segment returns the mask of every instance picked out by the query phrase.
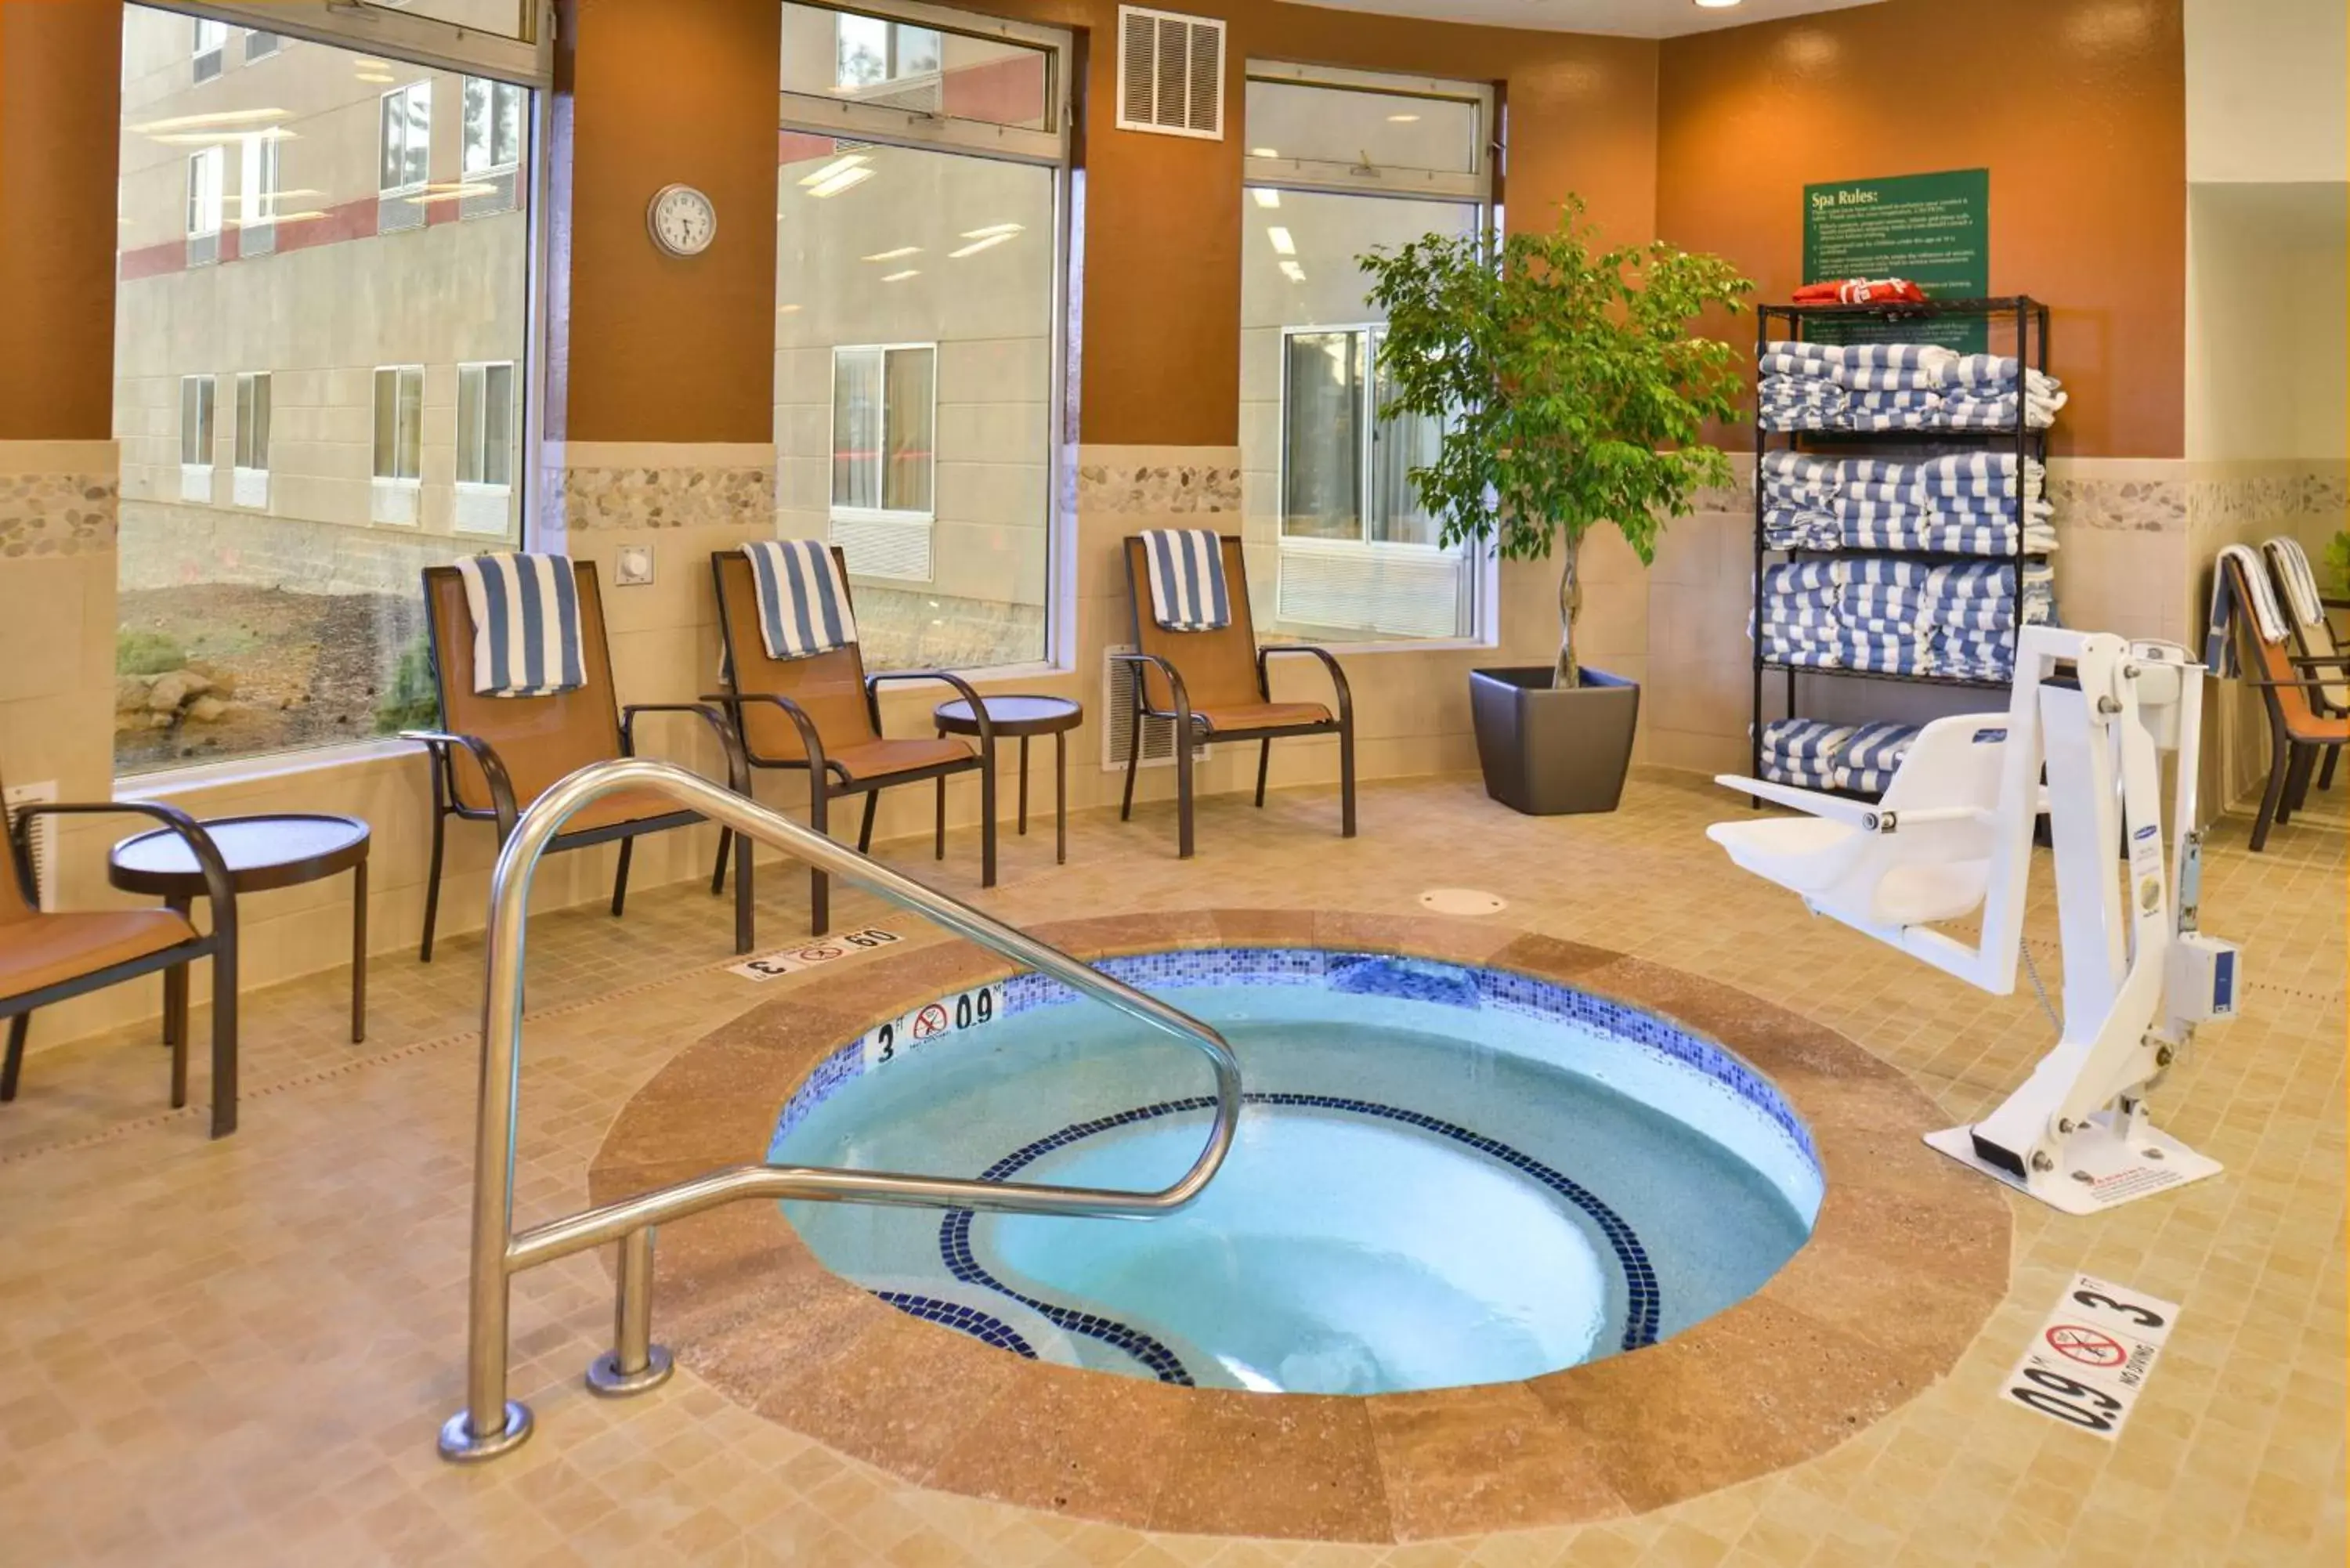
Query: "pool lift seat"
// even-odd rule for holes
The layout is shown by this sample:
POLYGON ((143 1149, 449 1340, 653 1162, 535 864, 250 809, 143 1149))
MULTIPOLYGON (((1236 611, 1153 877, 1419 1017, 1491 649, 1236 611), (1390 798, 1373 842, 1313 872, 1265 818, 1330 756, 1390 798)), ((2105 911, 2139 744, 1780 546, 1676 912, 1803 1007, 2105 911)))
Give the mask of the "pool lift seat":
POLYGON ((2200 834, 2195 829, 2202 670, 2178 646, 2035 625, 2022 629, 2008 712, 1939 719, 1923 729, 1877 804, 1742 776, 1721 775, 1721 785, 1803 813, 1802 817, 1717 823, 1707 830, 1741 867, 1796 892, 1809 908, 1995 995, 2013 992, 2037 818, 2047 814, 2055 869, 2064 981, 2061 1037, 2023 1084, 1982 1121, 1928 1135, 1929 1146, 2069 1213, 2086 1214, 2215 1173, 2222 1168, 2150 1126, 2143 1104, 2200 1023, 2232 1017, 2241 983, 2241 950, 2199 930, 2200 834), (2158 752, 2178 753, 2173 848, 2166 866, 2158 752), (1981 909, 1973 942, 1935 928, 1981 909))

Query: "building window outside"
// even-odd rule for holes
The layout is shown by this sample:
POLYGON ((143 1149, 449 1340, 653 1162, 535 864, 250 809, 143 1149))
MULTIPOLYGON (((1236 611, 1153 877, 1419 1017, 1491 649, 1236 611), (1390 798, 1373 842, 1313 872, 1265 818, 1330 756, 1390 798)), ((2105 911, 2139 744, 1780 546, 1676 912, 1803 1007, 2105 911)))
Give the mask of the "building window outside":
POLYGON ((941 70, 942 43, 941 33, 931 28, 871 16, 837 14, 836 44, 836 86, 842 90, 853 90, 915 78, 938 75, 941 70))
POLYGON ((380 367, 374 371, 372 477, 377 481, 412 484, 421 479, 423 371, 422 366, 380 367))
POLYGON ((516 84, 469 77, 463 83, 462 171, 469 177, 515 169, 521 159, 526 90, 516 84))
POLYGON ((216 144, 189 155, 187 161, 185 234, 192 239, 216 235, 223 224, 224 151, 216 144))
POLYGON ((214 420, 216 386, 213 376, 185 376, 180 382, 180 461, 182 468, 201 467, 208 471, 213 462, 214 420))
POLYGON ((932 513, 935 448, 936 346, 931 345, 841 348, 834 351, 832 508, 836 514, 877 514, 929 518, 932 513))
POLYGON ((794 3, 783 5, 775 396, 778 535, 827 540, 844 553, 857 597, 859 631, 869 669, 989 669, 1048 659, 1065 301, 1060 236, 1069 161, 1063 93, 1068 43, 1066 33, 925 8, 918 24, 794 3))
POLYGON ((249 28, 245 31, 244 44, 244 60, 248 63, 277 54, 281 48, 284 41, 280 35, 264 30, 249 28))
MULTIPOLYGON (((121 462, 117 601, 125 678, 198 666, 221 676, 219 702, 176 715, 126 714, 117 722, 115 763, 124 774, 368 737, 420 722, 423 567, 518 543, 536 470, 529 463, 532 87, 492 88, 483 151, 510 161, 512 201, 416 241, 367 221, 389 208, 392 230, 416 226, 457 172, 467 80, 504 82, 517 64, 453 17, 432 64, 400 57, 371 19, 320 9, 316 25, 351 32, 349 47, 319 38, 280 49, 265 68, 191 83, 186 15, 124 5, 113 427, 121 462), (447 119, 437 151, 428 147, 435 102, 447 119), (198 241, 189 225, 210 223, 217 202, 219 232, 198 241)), ((441 26, 416 5, 401 26, 441 26)))
POLYGON ((192 17, 192 81, 200 83, 219 78, 224 68, 227 26, 216 19, 192 17))
POLYGON ((234 471, 233 476, 233 499, 236 505, 255 508, 267 505, 271 402, 271 378, 267 372, 249 373, 237 376, 235 392, 234 471))
POLYGON ((1440 524, 1419 504, 1409 473, 1435 461, 1443 421, 1391 412, 1389 379, 1378 363, 1385 336, 1355 258, 1376 247, 1394 247, 1430 234, 1483 235, 1493 226, 1481 127, 1490 122, 1491 100, 1474 85, 1393 80, 1251 65, 1243 271, 1243 411, 1244 524, 1256 621, 1275 634, 1336 642, 1462 639, 1477 635, 1492 565, 1484 553, 1440 544, 1440 524))

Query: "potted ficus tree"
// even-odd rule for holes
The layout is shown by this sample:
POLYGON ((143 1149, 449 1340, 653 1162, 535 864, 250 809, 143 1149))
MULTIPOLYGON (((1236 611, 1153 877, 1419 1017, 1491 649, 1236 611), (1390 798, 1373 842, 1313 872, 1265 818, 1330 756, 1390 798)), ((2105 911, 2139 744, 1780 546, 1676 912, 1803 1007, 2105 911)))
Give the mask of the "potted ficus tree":
POLYGON ((1708 421, 1738 418, 1742 379, 1730 345, 1693 334, 1693 322, 1711 306, 1736 309, 1753 286, 1722 259, 1659 243, 1603 250, 1579 200, 1570 199, 1555 232, 1509 234, 1497 259, 1482 238, 1434 235, 1357 258, 1372 281, 1367 296, 1387 317, 1380 364, 1393 390, 1389 407, 1442 421, 1435 461, 1409 472, 1421 504, 1440 522, 1444 543, 1479 542, 1514 560, 1560 556, 1560 643, 1555 665, 1472 670, 1472 714, 1488 794, 1523 813, 1545 815, 1614 809, 1630 758, 1638 704, 1638 683, 1581 664, 1574 636, 1583 592, 1578 556, 1586 535, 1601 524, 1615 525, 1646 566, 1665 518, 1690 514, 1696 491, 1731 483, 1726 456, 1699 440, 1708 421))

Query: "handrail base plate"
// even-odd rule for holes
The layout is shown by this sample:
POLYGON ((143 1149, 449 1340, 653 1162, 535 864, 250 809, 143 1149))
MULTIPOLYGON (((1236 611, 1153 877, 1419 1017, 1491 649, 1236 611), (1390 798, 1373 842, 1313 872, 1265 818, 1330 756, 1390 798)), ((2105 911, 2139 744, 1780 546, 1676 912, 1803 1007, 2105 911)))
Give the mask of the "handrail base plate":
POLYGON ((482 1438, 473 1431, 469 1412, 462 1409, 444 1422, 437 1443, 441 1457, 452 1463, 465 1464, 482 1461, 502 1455, 527 1441, 535 1427, 528 1407, 510 1399, 504 1406, 505 1421, 502 1430, 482 1438))
POLYGON ((649 1391, 668 1381, 674 1368, 671 1352, 661 1345, 649 1346, 647 1366, 637 1373, 624 1374, 619 1371, 617 1352, 606 1352, 592 1362, 583 1378, 588 1392, 602 1398, 620 1398, 649 1391))

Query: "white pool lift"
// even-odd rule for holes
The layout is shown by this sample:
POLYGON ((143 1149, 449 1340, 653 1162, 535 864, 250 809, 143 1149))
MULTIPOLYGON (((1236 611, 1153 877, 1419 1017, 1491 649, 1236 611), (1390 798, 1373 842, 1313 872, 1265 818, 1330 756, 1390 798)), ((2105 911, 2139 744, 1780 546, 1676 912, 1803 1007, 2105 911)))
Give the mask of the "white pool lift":
POLYGON ((2200 837, 2194 826, 2203 670, 2178 646, 2036 626, 2022 629, 2008 711, 1938 719, 1921 731, 1877 804, 1762 780, 1723 774, 1719 784, 1805 814, 1713 824, 1707 832, 1742 867, 1800 894, 1808 907, 1995 995, 2013 992, 2036 821, 2046 811, 2054 851, 2064 972, 2061 1038, 2020 1087, 1982 1121, 1928 1135, 1928 1145, 2070 1214, 2088 1214, 2219 1172, 2222 1167, 2150 1126, 2143 1102, 2200 1023, 2233 1017, 2241 983, 2241 950, 2197 929, 2200 837), (2176 813, 2167 867, 2158 752, 2177 753, 2176 813), (1980 935, 1972 945, 1935 927, 1981 909, 1980 935))

